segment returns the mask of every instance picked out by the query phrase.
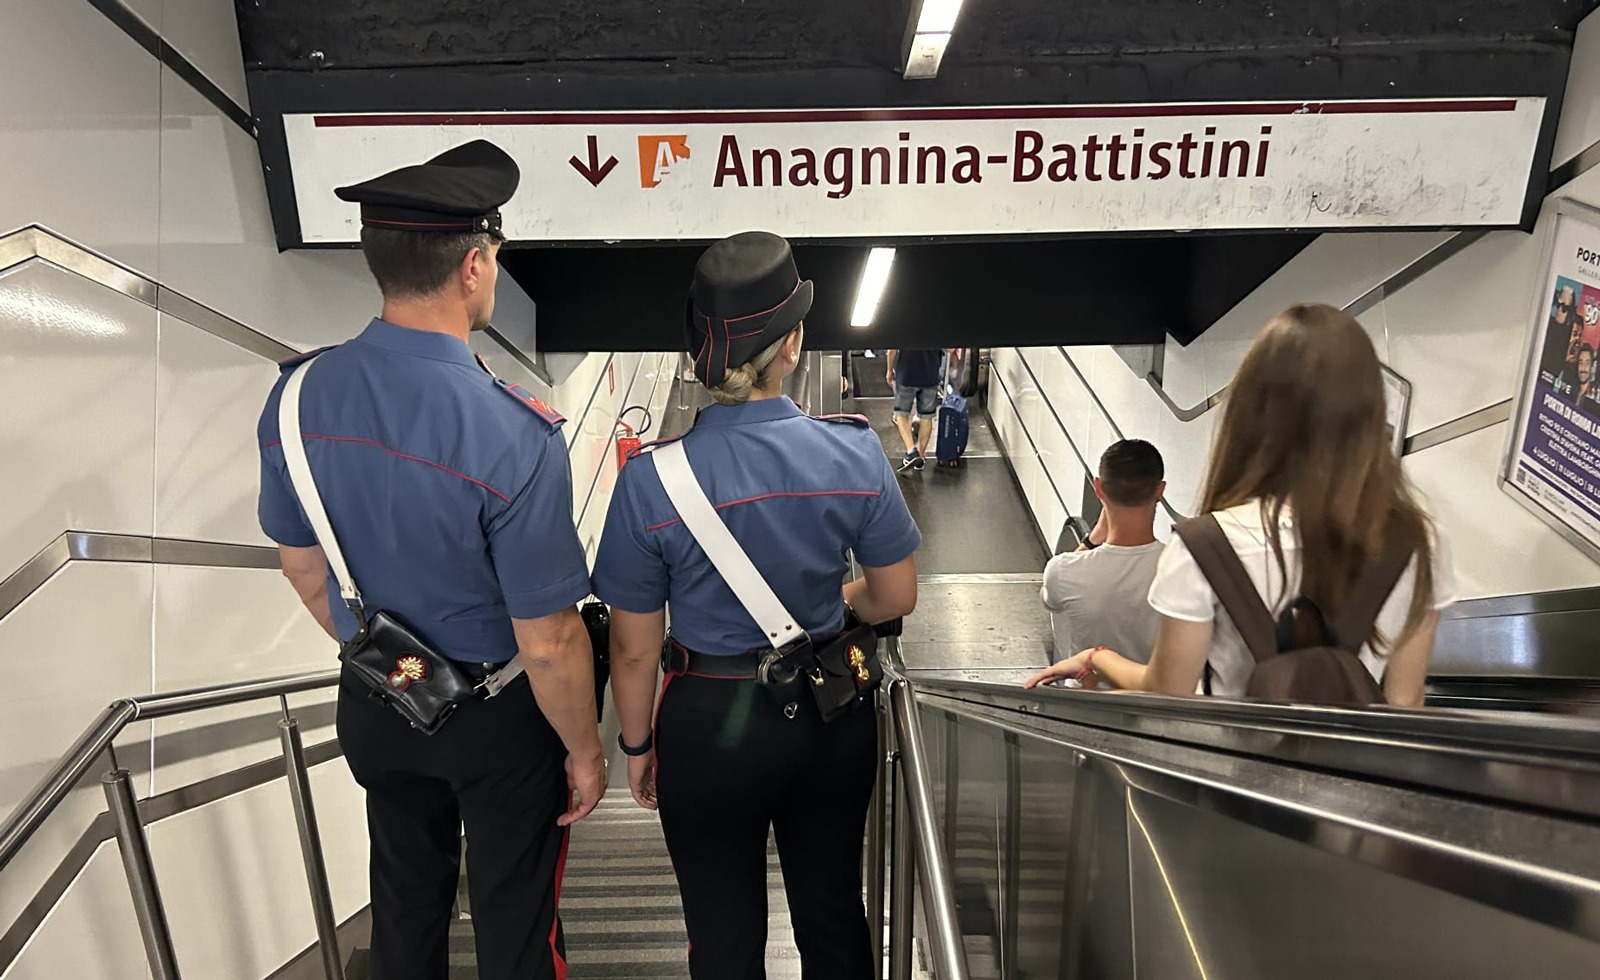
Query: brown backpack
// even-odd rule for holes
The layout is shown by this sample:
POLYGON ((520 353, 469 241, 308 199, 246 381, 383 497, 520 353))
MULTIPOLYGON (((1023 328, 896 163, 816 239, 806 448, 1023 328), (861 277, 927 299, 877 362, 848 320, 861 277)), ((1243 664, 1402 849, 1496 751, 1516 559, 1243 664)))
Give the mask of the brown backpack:
MULTIPOLYGON (((1276 621, 1213 514, 1205 514, 1174 526, 1244 640, 1256 662, 1245 693, 1250 698, 1339 706, 1356 706, 1387 703, 1383 689, 1359 659, 1359 652, 1371 635, 1378 615, 1411 559, 1413 548, 1392 548, 1366 569, 1339 610, 1329 617, 1304 595, 1290 603, 1276 621), (1308 646, 1296 637, 1308 622, 1321 641, 1308 646)), ((1206 692, 1210 693, 1210 665, 1206 669, 1206 692)))

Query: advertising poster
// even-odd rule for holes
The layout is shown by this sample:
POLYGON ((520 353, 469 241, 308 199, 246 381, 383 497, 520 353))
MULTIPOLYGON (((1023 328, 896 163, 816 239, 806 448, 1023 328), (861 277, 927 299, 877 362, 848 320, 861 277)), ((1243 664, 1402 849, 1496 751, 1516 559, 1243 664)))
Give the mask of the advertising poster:
POLYGON ((1520 396, 1513 420, 1515 426, 1503 484, 1512 495, 1576 543, 1600 557, 1600 386, 1597 382, 1596 351, 1600 346, 1600 212, 1566 201, 1559 209, 1549 258, 1541 284, 1520 396))

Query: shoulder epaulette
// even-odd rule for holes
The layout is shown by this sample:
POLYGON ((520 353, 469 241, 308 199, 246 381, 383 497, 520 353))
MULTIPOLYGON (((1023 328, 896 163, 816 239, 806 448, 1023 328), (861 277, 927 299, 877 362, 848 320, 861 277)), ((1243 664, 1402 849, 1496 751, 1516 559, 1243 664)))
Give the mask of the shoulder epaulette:
POLYGON ((518 385, 496 378, 495 383, 497 388, 503 391, 539 417, 553 428, 565 422, 565 418, 541 399, 534 396, 518 385))
POLYGON ((829 414, 831 415, 808 416, 819 421, 823 421, 838 424, 847 424, 870 429, 871 422, 866 416, 857 414, 829 414))
POLYGON ((288 371, 310 359, 332 349, 335 345, 331 345, 300 353, 295 354, 278 362, 280 371, 288 371))

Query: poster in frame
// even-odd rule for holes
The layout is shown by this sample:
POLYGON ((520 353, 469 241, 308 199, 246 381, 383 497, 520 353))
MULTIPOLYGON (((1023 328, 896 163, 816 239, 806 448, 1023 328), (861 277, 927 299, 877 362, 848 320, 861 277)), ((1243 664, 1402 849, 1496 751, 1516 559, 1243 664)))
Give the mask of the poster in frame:
POLYGON ((1600 562, 1600 386, 1596 377, 1596 350, 1600 348, 1600 211, 1569 199, 1558 202, 1545 247, 1532 308, 1499 484, 1507 494, 1591 558, 1600 562))

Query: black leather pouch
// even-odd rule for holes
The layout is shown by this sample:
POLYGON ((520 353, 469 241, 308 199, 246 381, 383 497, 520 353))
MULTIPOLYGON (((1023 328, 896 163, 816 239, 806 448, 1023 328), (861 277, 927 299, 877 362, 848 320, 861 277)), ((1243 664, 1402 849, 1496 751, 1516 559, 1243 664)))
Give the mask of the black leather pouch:
POLYGON ((808 674, 812 694, 824 722, 831 721, 845 713, 858 702, 865 699, 880 686, 883 674, 882 665, 877 655, 878 639, 874 627, 857 623, 814 653, 815 666, 808 674))
POLYGON ((429 735, 438 731, 460 703, 474 695, 474 682, 458 664, 434 650, 414 632, 388 613, 379 611, 368 616, 362 632, 342 648, 340 658, 363 684, 402 715, 414 727, 429 735))
POLYGON ((610 665, 609 649, 611 620, 609 607, 596 599, 583 604, 579 609, 592 647, 597 715, 602 721, 604 714, 604 693, 609 679, 610 665))

